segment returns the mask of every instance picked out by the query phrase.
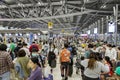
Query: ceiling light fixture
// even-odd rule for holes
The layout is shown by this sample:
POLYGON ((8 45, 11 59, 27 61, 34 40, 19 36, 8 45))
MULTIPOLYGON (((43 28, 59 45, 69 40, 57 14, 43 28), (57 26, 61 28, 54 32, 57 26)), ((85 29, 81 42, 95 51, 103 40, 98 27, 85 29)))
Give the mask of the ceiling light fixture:
POLYGON ((36 3, 39 5, 41 5, 41 2, 36 3))
POLYGON ((103 5, 99 8, 103 8, 103 9, 107 7, 106 5, 103 5))
POLYGON ((20 3, 18 3, 18 6, 23 6, 24 8, 24 4, 20 3))

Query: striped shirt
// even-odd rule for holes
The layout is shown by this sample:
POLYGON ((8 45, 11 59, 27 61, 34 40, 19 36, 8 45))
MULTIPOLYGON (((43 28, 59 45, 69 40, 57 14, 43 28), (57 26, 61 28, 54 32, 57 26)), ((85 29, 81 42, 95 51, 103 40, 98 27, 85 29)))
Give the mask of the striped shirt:
POLYGON ((11 59, 11 56, 7 53, 9 52, 4 51, 0 51, 0 75, 1 75, 11 70, 9 69, 13 67, 12 57, 11 59))

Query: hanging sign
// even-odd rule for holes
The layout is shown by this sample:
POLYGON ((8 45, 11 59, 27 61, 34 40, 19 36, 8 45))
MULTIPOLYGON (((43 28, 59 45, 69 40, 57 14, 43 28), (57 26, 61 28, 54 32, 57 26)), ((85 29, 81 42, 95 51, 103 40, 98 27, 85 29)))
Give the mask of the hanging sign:
POLYGON ((48 22, 48 27, 49 29, 53 28, 53 23, 52 22, 48 22))

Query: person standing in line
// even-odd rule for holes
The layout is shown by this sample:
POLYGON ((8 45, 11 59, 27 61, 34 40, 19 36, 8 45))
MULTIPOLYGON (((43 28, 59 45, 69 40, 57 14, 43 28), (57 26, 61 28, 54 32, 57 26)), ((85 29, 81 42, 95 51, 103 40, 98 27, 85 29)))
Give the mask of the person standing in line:
POLYGON ((70 61, 70 51, 66 48, 68 48, 68 44, 66 42, 64 45, 64 49, 61 51, 60 56, 61 70, 61 72, 62 80, 68 80, 69 67, 70 61), (65 70, 65 75, 64 73, 65 70))
POLYGON ((57 67, 56 66, 56 55, 54 51, 55 51, 55 48, 53 43, 50 47, 49 52, 47 58, 48 56, 48 63, 51 68, 50 72, 51 70, 51 73, 53 73, 53 68, 57 67))
POLYGON ((38 53, 39 49, 38 45, 34 42, 33 41, 29 48, 30 54, 32 54, 33 49, 36 49, 38 53))
POLYGON ((6 51, 7 47, 5 44, 0 44, 0 80, 10 80, 10 68, 13 68, 14 67, 11 56, 10 56, 8 52, 6 51))
POLYGON ((17 56, 16 60, 14 60, 15 65, 15 69, 18 74, 19 74, 18 78, 24 80, 26 80, 30 73, 30 70, 28 69, 26 64, 28 64, 29 60, 28 56, 27 58, 26 56, 26 52, 22 49, 20 49, 17 54, 17 56))
POLYGON ((73 71, 73 56, 74 58, 73 51, 73 47, 71 46, 74 46, 69 43, 69 47, 67 48, 70 52, 70 58, 69 71, 69 75, 68 73, 69 77, 72 77, 73 71))
POLYGON ((18 42, 16 47, 15 47, 14 51, 15 59, 17 56, 18 51, 23 47, 23 46, 21 42, 18 42))
POLYGON ((43 80, 42 77, 42 71, 40 67, 42 66, 39 64, 39 61, 37 57, 33 57, 29 60, 28 65, 28 67, 31 68, 31 72, 30 77, 29 76, 27 80, 43 80))
POLYGON ((14 50, 16 46, 13 39, 12 41, 11 39, 10 46, 9 51, 8 51, 10 54, 12 58, 12 60, 14 60, 15 54, 14 55, 14 50))

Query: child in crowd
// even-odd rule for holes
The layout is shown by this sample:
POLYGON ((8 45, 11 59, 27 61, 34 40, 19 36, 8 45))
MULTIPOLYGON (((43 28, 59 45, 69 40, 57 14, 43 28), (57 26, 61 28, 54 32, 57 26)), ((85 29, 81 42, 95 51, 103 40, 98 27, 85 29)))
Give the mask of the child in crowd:
POLYGON ((104 60, 107 62, 105 63, 109 65, 109 72, 107 73, 102 73, 101 78, 101 80, 106 80, 107 77, 112 77, 113 75, 113 67, 112 62, 111 62, 109 57, 107 56, 105 56, 104 60))
POLYGON ((85 59, 84 56, 81 56, 81 58, 77 58, 76 61, 75 66, 76 64, 76 74, 79 74, 79 69, 81 69, 81 76, 83 76, 84 68, 80 63, 81 63, 81 61, 85 59))

